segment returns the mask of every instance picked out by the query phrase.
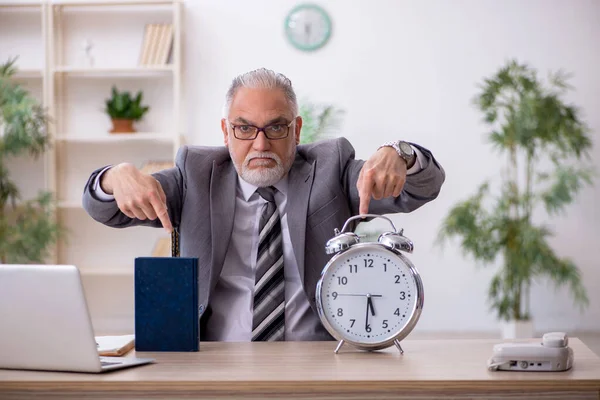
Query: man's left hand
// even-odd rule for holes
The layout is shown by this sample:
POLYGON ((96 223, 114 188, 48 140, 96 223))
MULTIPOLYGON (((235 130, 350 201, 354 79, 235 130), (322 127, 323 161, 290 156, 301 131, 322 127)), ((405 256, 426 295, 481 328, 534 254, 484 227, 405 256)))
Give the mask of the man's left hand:
POLYGON ((366 161, 361 170, 357 183, 357 188, 359 192, 360 201, 359 214, 367 214, 371 197, 378 200, 392 196, 398 198, 406 181, 407 169, 406 161, 391 147, 382 147, 366 161))

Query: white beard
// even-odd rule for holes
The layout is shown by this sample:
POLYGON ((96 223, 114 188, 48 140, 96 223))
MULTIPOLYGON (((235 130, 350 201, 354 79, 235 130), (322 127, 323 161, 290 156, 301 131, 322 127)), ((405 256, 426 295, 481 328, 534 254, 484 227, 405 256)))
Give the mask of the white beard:
MULTIPOLYGON (((280 157, 276 154, 271 152, 252 152, 247 155, 241 167, 234 163, 236 169, 241 178, 253 185, 259 187, 265 187, 272 186, 281 180, 287 173, 293 163, 296 150, 296 145, 290 147, 286 164, 284 164, 280 157), (261 158, 270 158, 277 164, 273 167, 266 167, 255 169, 248 168, 251 160, 258 157, 261 158)), ((268 161, 264 161, 264 164, 271 163, 268 161)), ((254 161, 255 165, 258 161, 254 161)))

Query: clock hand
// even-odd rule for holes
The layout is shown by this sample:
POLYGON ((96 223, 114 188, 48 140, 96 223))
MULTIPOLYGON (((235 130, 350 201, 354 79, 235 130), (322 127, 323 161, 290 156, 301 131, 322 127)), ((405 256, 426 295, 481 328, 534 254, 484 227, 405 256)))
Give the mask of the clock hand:
MULTIPOLYGON (((344 294, 338 293, 338 296, 360 296, 364 297, 369 295, 366 294, 344 294)), ((370 295, 370 297, 382 297, 382 295, 370 295)))
POLYGON ((367 295, 368 303, 368 304, 370 307, 372 316, 375 316, 375 313, 373 305, 372 298, 371 300, 372 295, 367 295))
POLYGON ((369 324, 368 325, 369 312, 370 298, 371 297, 367 296, 367 302, 366 313, 365 330, 366 331, 368 330, 369 324))

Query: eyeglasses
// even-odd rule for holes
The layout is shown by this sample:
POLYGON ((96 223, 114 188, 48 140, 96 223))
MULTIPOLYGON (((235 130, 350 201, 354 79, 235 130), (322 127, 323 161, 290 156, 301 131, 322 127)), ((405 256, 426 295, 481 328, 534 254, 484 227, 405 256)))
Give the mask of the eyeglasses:
POLYGON ((235 125, 228 121, 233 131, 235 138, 242 140, 254 140, 258 135, 258 133, 262 131, 265 135, 267 139, 274 140, 284 139, 288 136, 291 125, 296 121, 294 120, 287 124, 273 124, 261 128, 256 126, 247 124, 235 125))

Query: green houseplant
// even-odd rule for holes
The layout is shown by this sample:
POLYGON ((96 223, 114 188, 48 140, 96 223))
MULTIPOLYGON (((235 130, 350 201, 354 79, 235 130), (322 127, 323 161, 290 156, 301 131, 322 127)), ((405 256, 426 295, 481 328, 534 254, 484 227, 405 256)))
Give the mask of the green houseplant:
POLYGON ((15 58, 0 66, 0 263, 43 263, 49 255, 52 246, 61 235, 62 230, 55 220, 53 212, 54 202, 52 193, 44 191, 40 192, 37 198, 26 201, 21 200, 18 186, 11 180, 7 165, 8 158, 29 155, 36 157, 41 156, 50 144, 46 128, 48 120, 46 112, 29 92, 10 78, 16 73, 15 58))
POLYGON ((111 92, 111 97, 105 100, 106 107, 105 110, 112 120, 113 127, 110 133, 132 133, 136 131, 132 124, 136 121, 139 121, 149 110, 149 106, 142 106, 142 100, 143 94, 139 90, 135 97, 132 97, 131 93, 126 91, 120 91, 113 85, 111 92))
POLYGON ((505 321, 505 337, 518 337, 518 323, 526 322, 532 332, 529 302, 529 290, 534 279, 548 278, 558 286, 567 284, 576 304, 584 307, 589 302, 578 269, 571 260, 559 256, 547 241, 553 232, 544 222, 552 215, 563 211, 582 187, 592 183, 593 170, 587 163, 587 153, 592 145, 587 126, 581 119, 579 110, 575 106, 566 104, 563 98, 569 87, 566 81, 568 77, 562 72, 551 74, 547 83, 542 82, 533 68, 511 60, 490 78, 485 79, 474 101, 475 106, 482 112, 489 127, 488 140, 505 158, 500 185, 493 187, 491 182, 484 182, 472 196, 452 207, 442 224, 438 238, 440 244, 451 238, 458 238, 464 253, 484 264, 494 264, 497 260, 501 264, 489 287, 489 302, 499 319, 505 321))
POLYGON ((344 111, 335 107, 334 105, 326 104, 317 104, 307 100, 303 100, 299 107, 299 113, 303 121, 300 144, 304 144, 327 138, 337 132, 341 123, 344 111))

